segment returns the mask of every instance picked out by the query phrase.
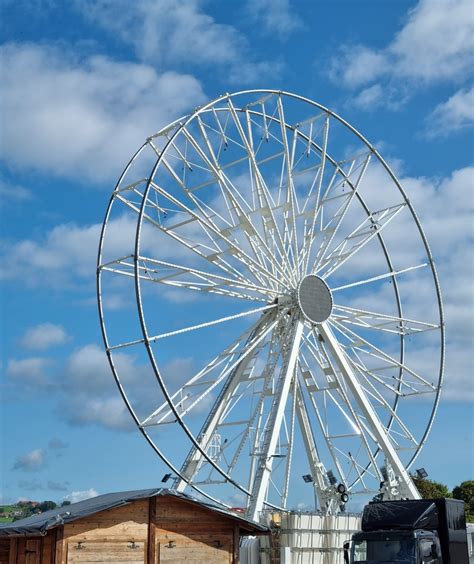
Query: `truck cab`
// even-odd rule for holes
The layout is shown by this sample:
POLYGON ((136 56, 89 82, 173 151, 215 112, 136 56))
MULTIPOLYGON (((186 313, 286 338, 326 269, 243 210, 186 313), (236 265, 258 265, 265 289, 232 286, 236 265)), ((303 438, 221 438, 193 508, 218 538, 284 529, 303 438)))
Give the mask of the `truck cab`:
POLYGON ((374 564, 384 563, 389 564, 468 564, 468 554, 466 528, 464 512, 464 502, 457 500, 441 498, 426 500, 408 500, 371 502, 364 509, 362 517, 362 530, 353 535, 350 543, 344 545, 344 559, 347 564, 357 563, 374 564))
POLYGON ((407 532, 385 530, 387 531, 363 532, 357 533, 353 536, 351 545, 350 562, 356 562, 370 564, 396 562, 402 564, 441 564, 441 550, 438 536, 429 531, 420 530, 407 532))

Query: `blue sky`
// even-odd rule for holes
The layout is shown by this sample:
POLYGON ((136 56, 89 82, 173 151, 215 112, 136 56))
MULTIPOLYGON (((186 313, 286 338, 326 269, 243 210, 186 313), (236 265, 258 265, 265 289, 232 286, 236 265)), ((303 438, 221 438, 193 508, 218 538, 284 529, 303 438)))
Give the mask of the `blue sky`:
MULTIPOLYGON (((305 1, 301 0, 183 1, 165 0, 74 2, 4 0, 0 53, 2 70, 0 176, 2 312, 0 501, 12 501, 22 497, 72 501, 96 493, 158 485, 166 469, 136 430, 131 429, 103 353, 95 296, 95 265, 99 231, 111 191, 126 162, 146 138, 167 123, 220 94, 250 88, 270 88, 295 92, 335 110, 377 146, 398 175, 425 227, 440 275, 446 311, 447 355, 444 392, 432 432, 415 466, 425 466, 431 478, 453 485, 472 477, 473 325, 473 153, 474 91, 472 86, 474 9, 468 0, 305 1)), ((194 361, 192 350, 175 365, 170 370, 186 370, 194 361)), ((129 360, 131 370, 140 370, 140 360, 129 360)), ((416 405, 412 417, 416 425, 416 405)))

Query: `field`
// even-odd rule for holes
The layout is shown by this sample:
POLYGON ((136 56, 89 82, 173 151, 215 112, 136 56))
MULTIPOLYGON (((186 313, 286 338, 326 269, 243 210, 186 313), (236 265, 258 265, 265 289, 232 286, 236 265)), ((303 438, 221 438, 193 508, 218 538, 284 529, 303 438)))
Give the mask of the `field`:
POLYGON ((8 516, 8 517, 4 515, 10 515, 14 512, 23 510, 22 509, 22 508, 16 505, 1 505, 0 508, 0 523, 8 523, 13 521, 13 517, 8 516))

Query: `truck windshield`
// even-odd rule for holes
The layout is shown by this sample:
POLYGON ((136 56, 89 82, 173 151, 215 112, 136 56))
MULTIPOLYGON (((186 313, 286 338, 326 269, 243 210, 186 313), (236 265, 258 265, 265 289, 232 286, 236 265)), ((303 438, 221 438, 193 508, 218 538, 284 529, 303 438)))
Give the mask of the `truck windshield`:
POLYGON ((409 538, 393 538, 395 539, 377 540, 373 539, 367 540, 354 540, 352 547, 352 562, 361 562, 367 564, 392 563, 411 564, 416 564, 414 540, 409 538))

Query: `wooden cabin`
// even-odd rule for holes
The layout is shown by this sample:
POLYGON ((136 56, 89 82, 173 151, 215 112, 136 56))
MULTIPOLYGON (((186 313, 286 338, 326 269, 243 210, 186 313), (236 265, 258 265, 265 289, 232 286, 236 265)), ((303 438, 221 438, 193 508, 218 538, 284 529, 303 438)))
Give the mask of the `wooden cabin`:
POLYGON ((239 562, 239 548, 241 535, 267 534, 267 528, 219 507, 204 503, 188 495, 165 489, 156 489, 106 494, 14 522, 0 525, 0 564, 52 564, 121 563, 226 564, 239 562))

